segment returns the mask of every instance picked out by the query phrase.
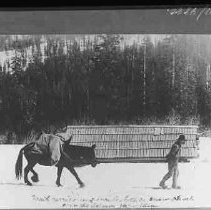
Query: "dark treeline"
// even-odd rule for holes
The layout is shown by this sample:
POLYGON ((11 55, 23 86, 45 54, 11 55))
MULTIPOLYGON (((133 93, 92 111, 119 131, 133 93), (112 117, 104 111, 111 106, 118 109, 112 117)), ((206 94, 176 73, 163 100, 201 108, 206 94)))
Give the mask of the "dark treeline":
POLYGON ((81 38, 80 42, 76 41, 69 42, 63 39, 47 37, 44 53, 41 49, 41 39, 28 39, 28 41, 18 41, 18 47, 10 40, 9 48, 13 47, 17 53, 13 56, 9 72, 4 65, 0 69, 0 127, 2 132, 13 133, 17 134, 17 139, 21 142, 24 136, 29 134, 32 130, 36 132, 54 126, 60 126, 66 124, 86 124, 153 123, 166 123, 187 124, 200 123, 200 125, 209 126, 211 118, 211 94, 209 86, 210 74, 210 43, 208 37, 193 35, 175 35, 167 36, 154 42, 147 35, 142 39, 142 43, 135 43, 131 45, 123 45, 124 37, 117 35, 97 35, 92 39, 81 38), (32 50, 32 57, 28 62, 25 50, 28 44, 37 50, 32 50))

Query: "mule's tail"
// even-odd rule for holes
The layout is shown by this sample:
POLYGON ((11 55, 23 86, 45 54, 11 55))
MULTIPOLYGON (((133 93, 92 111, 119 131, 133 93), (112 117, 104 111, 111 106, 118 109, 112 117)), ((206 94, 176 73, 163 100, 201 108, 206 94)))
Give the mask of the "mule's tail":
POLYGON ((22 175, 22 169, 23 163, 22 165, 23 159, 23 155, 25 147, 24 147, 20 150, 15 166, 15 171, 16 177, 18 180, 21 179, 22 175))

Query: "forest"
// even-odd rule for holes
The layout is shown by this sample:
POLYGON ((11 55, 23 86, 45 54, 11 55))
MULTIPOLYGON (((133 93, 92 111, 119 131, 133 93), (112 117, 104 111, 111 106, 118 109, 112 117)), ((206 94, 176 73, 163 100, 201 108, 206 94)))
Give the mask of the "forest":
POLYGON ((161 124, 186 125, 197 125, 208 128, 211 124, 211 74, 210 70, 211 56, 211 37, 207 35, 193 35, 177 34, 167 35, 155 40, 149 35, 142 35, 140 39, 129 44, 124 40, 126 36, 115 34, 101 34, 89 36, 77 36, 74 40, 73 36, 36 35, 30 35, 23 39, 12 38, 11 36, 0 36, 0 52, 13 51, 13 57, 0 66, 0 133, 7 136, 7 143, 22 143, 23 139, 43 130, 47 132, 65 125, 92 124, 102 125, 111 124, 161 124))

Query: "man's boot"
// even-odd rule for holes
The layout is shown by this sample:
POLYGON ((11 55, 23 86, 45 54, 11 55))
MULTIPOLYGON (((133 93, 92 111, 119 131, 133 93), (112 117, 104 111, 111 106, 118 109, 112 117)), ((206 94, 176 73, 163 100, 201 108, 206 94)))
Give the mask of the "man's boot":
POLYGON ((163 181, 161 181, 159 185, 161 188, 166 189, 167 187, 163 181))
POLYGON ((172 188, 175 189, 181 189, 181 187, 176 185, 172 185, 172 188))

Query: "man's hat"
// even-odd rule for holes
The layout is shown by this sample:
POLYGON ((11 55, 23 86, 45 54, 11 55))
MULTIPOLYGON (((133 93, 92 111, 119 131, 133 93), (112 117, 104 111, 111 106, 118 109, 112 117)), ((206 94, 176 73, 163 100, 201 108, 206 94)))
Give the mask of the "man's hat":
POLYGON ((181 134, 180 133, 178 140, 183 141, 181 140, 186 140, 185 137, 185 135, 181 134))

